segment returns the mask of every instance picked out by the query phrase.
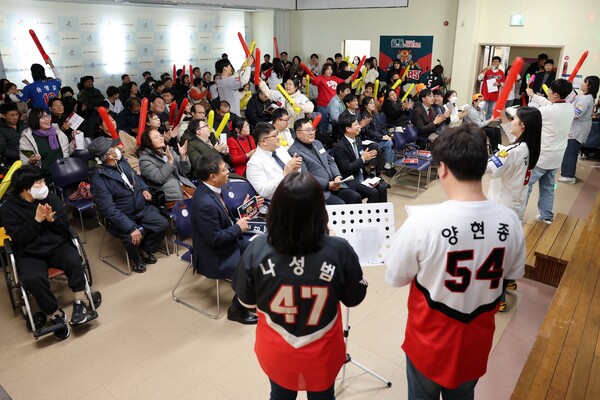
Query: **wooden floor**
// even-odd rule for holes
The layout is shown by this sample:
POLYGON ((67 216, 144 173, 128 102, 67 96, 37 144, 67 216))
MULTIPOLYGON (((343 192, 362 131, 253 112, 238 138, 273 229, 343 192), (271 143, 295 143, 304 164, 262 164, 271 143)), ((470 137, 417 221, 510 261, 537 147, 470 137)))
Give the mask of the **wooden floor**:
POLYGON ((600 395, 600 205, 600 197, 598 197, 588 218, 573 255, 560 283, 541 328, 538 337, 523 369, 512 398, 519 399, 598 399, 600 395))

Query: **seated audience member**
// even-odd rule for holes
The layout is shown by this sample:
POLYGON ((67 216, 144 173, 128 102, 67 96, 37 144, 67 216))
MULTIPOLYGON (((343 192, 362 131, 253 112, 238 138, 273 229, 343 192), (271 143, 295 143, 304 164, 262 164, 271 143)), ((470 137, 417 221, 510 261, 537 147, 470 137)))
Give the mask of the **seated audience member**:
POLYGON ((245 116, 250 124, 250 128, 254 128, 258 122, 270 122, 272 110, 269 109, 272 103, 268 96, 263 93, 259 90, 254 94, 252 96, 248 103, 245 113, 245 116))
POLYGON ((166 130, 166 125, 168 121, 169 117, 169 113, 166 109, 165 103, 161 96, 154 96, 149 99, 148 110, 153 112, 159 116, 162 125, 166 130))
POLYGON ((486 110, 483 105, 484 101, 483 95, 478 93, 472 96, 472 105, 466 110, 467 114, 464 120, 467 123, 471 123, 475 124, 484 131, 489 140, 492 152, 493 153, 498 151, 498 145, 502 143, 500 127, 493 127, 487 126, 496 119, 492 117, 486 120, 486 110))
POLYGON ((152 264, 158 262, 154 254, 163 239, 169 223, 151 203, 152 197, 149 187, 121 156, 121 153, 117 146, 121 140, 100 137, 93 140, 88 147, 88 151, 101 162, 92 172, 91 179, 91 191, 95 202, 101 215, 108 221, 107 228, 110 234, 122 240, 127 253, 132 270, 139 273, 146 272, 146 264, 152 264), (140 232, 139 225, 143 228, 144 233, 140 232))
POLYGON ((256 144, 253 137, 250 134, 250 126, 248 122, 245 118, 237 118, 234 122, 234 129, 227 139, 227 145, 228 145, 232 160, 232 166, 238 175, 245 176, 247 162, 253 155, 256 149, 256 144))
POLYGON ((57 268, 65 271, 70 289, 74 292, 75 299, 71 320, 71 325, 80 325, 86 322, 90 316, 87 312, 84 271, 81 258, 71 239, 68 219, 63 209, 63 202, 57 195, 49 191, 46 185, 43 172, 37 166, 25 165, 15 171, 11 183, 14 190, 1 208, 1 219, 6 232, 11 238, 20 280, 28 291, 33 295, 39 307, 48 317, 52 324, 63 323, 64 327, 54 332, 55 337, 62 340, 67 338, 70 333, 66 321, 66 313, 60 308, 48 282, 48 267, 57 268))
POLYGON ((131 81, 130 75, 126 74, 122 74, 121 77, 122 84, 117 88, 121 97, 126 97, 129 92, 129 88, 128 85, 131 81))
POLYGON ((161 98, 163 99, 164 103, 164 112, 170 114, 171 107, 175 107, 176 111, 177 109, 177 104, 175 101, 175 91, 171 89, 165 89, 161 94, 161 98))
MULTIPOLYGON (((217 109, 215 113, 212 130, 213 132, 217 130, 224 117, 228 113, 230 113, 230 118, 231 124, 235 117, 230 111, 231 109, 230 104, 226 101, 220 101, 217 109)), ((229 127, 230 123, 227 123, 224 128, 222 132, 229 134, 231 131, 229 127)), ((211 133, 210 139, 213 144, 216 144, 216 139, 213 133, 211 133)))
POLYGON ((380 106, 381 106, 374 91, 374 84, 372 83, 367 83, 359 97, 359 104, 363 105, 362 104, 362 103, 365 97, 370 97, 374 99, 375 103, 375 109, 380 112, 380 106))
POLYGON ((15 96, 18 92, 17 85, 5 79, 1 79, 0 82, 0 92, 3 88, 5 94, 0 94, 0 105, 7 104, 16 103, 18 110, 21 115, 26 115, 29 110, 28 103, 23 102, 19 101, 20 102, 15 102, 11 96, 15 96), (4 83, 2 87, 2 82, 4 83))
POLYGON ((422 89, 418 95, 421 100, 421 104, 414 107, 411 120, 413 125, 417 127, 419 137, 428 139, 432 142, 437 137, 443 123, 446 119, 445 115, 437 113, 434 107, 434 95, 430 89, 422 89))
POLYGON ((51 122, 57 126, 71 139, 73 130, 71 129, 71 125, 68 119, 69 115, 65 114, 65 109, 62 100, 57 98, 53 98, 48 101, 48 105, 51 115, 51 122))
POLYGON ((51 123, 51 116, 46 110, 33 108, 29 113, 27 121, 29 127, 23 131, 21 135, 19 148, 21 161, 25 164, 35 165, 41 168, 48 183, 52 182, 52 177, 50 169, 51 165, 57 160, 61 158, 68 157, 72 151, 72 146, 70 146, 69 139, 57 126, 51 123))
POLYGON ((200 161, 200 156, 207 153, 212 153, 219 154, 228 165, 232 165, 232 161, 228 146, 217 142, 214 146, 210 140, 210 130, 206 121, 200 120, 192 120, 187 129, 180 138, 180 144, 184 144, 187 140, 188 144, 187 154, 190 160, 191 166, 191 170, 189 176, 192 179, 199 179, 200 161))
POLYGON ((361 128, 355 116, 351 115, 341 115, 339 121, 340 129, 344 135, 334 147, 334 156, 335 162, 342 176, 348 176, 353 175, 354 179, 347 182, 348 187, 358 193, 363 198, 367 198, 367 203, 387 202, 387 193, 386 184, 380 180, 375 186, 369 186, 362 183, 366 179, 372 177, 366 170, 365 165, 377 157, 377 150, 364 150, 359 135, 361 128))
POLYGON ((279 145, 287 150, 293 144, 294 140, 294 136, 289 128, 289 115, 286 109, 282 108, 278 108, 273 111, 272 116, 273 120, 273 124, 279 137, 279 145))
POLYGON ((310 120, 306 119, 299 119, 295 124, 296 140, 287 152, 291 155, 297 155, 302 157, 302 171, 307 172, 315 177, 323 189, 325 198, 327 204, 345 204, 360 203, 362 199, 359 193, 349 188, 345 183, 341 183, 342 177, 334 160, 326 151, 321 143, 315 139, 315 131, 310 120))
POLYGON ((162 135, 155 129, 149 128, 142 134, 139 152, 139 160, 141 175, 145 178, 147 183, 153 188, 162 190, 165 194, 166 206, 170 210, 177 201, 192 197, 195 186, 187 177, 191 167, 190 161, 187 157, 187 142, 179 145, 178 153, 172 151, 166 143, 162 135))
POLYGON ((393 90, 385 88, 384 93, 384 100, 382 106, 382 111, 386 118, 386 125, 392 128, 408 126, 411 122, 410 117, 410 113, 415 105, 410 96, 403 102, 398 97, 397 93, 393 90))
POLYGON ((16 161, 20 159, 19 146, 20 138, 22 133, 26 128, 25 122, 20 120, 20 113, 18 110, 18 106, 14 103, 8 103, 0 106, 0 114, 2 114, 2 118, 0 118, 0 161, 6 165, 4 166, 10 166, 16 161))
POLYGON ((294 102, 294 106, 277 90, 270 90, 265 83, 261 81, 260 90, 273 101, 282 105, 288 112, 291 125, 296 119, 308 117, 312 114, 315 105, 299 90, 300 84, 300 80, 296 77, 285 81, 284 87, 285 91, 294 102))
POLYGON ((144 81, 139 87, 139 93, 144 97, 148 97, 145 95, 150 93, 155 82, 154 78, 153 78, 151 73, 148 71, 144 71, 142 74, 142 79, 143 77, 144 81))
POLYGON ((193 84, 190 88, 188 92, 188 98, 191 104, 207 103, 206 97, 207 97, 209 93, 208 89, 204 86, 204 82, 202 78, 198 77, 193 80, 193 84))
MULTIPOLYGON (((363 111, 360 114, 359 118, 361 125, 360 136, 361 140, 370 140, 377 143, 378 149, 382 156, 383 164, 383 169, 386 174, 391 177, 395 174, 393 164, 396 158, 391 138, 380 119, 376 111, 375 99, 371 97, 365 97, 362 102, 363 111)), ((376 172, 382 172, 379 167, 376 172)))
POLYGON ((60 89, 60 97, 63 103, 64 107, 64 114, 69 115, 73 112, 80 112, 81 107, 78 103, 74 96, 74 92, 72 88, 68 86, 65 86, 60 89))
POLYGON ((141 103, 139 99, 132 98, 125 101, 125 109, 118 116, 118 125, 120 129, 135 137, 137 136, 139 120, 139 115, 141 107, 141 103))
POLYGON ((448 90, 443 97, 443 101, 444 113, 449 112, 449 127, 455 127, 461 125, 464 118, 467 114, 466 110, 464 111, 459 111, 457 107, 456 103, 458 99, 456 91, 452 90, 448 90))
MULTIPOLYGON (((121 143, 118 147, 123 157, 136 172, 138 175, 140 172, 137 143, 137 139, 126 132, 117 128, 117 124, 114 118, 109 115, 109 118, 113 127, 117 130, 121 143)), ((93 136, 93 140, 97 137, 104 137, 111 138, 111 133, 109 128, 103 120, 99 119, 98 121, 97 134, 93 136)))
POLYGON ((550 88, 550 84, 556 79, 556 73, 554 70, 554 62, 552 59, 548 59, 544 62, 543 71, 535 73, 535 79, 531 86, 531 87, 535 94, 545 97, 547 96, 541 87, 545 84, 550 88))
POLYGON ((109 110, 117 116, 124 108, 123 104, 120 98, 119 88, 115 86, 109 86, 106 90, 107 96, 105 100, 109 103, 109 110))
POLYGON ((442 124, 441 130, 445 129, 448 125, 450 121, 449 122, 450 115, 450 111, 448 111, 444 108, 443 99, 443 94, 440 88, 432 91, 434 98, 433 107, 437 115, 442 114, 446 118, 442 124))
MULTIPOLYGON (((248 218, 236 219, 227 208, 221 194, 221 188, 228 183, 229 168, 217 153, 204 154, 199 161, 199 177, 201 181, 192 199, 191 212, 192 219, 193 263, 198 268, 202 266, 203 275, 212 278, 232 278, 234 270, 238 263, 245 245, 241 235, 249 229, 248 218)), ((240 303, 235 295, 227 313, 227 319, 244 324, 256 324, 258 320, 257 316, 251 313, 244 307, 240 303)))
POLYGON ((279 135, 273 125, 268 123, 259 123, 255 128, 253 134, 257 142, 257 147, 254 154, 247 163, 246 176, 248 180, 260 196, 270 200, 279 183, 285 176, 294 171, 298 171, 302 162, 302 158, 296 155, 292 157, 288 154, 287 149, 280 144, 281 140, 279 135))
POLYGON ((337 123, 339 116, 346 108, 343 100, 346 95, 350 94, 351 90, 350 85, 344 82, 337 85, 336 92, 336 96, 333 96, 327 106, 327 109, 330 123, 337 123))
POLYGON ((104 96, 100 90, 94 87, 94 77, 90 75, 81 78, 79 85, 80 89, 78 96, 78 100, 85 105, 88 112, 97 106, 98 102, 104 100, 104 96))

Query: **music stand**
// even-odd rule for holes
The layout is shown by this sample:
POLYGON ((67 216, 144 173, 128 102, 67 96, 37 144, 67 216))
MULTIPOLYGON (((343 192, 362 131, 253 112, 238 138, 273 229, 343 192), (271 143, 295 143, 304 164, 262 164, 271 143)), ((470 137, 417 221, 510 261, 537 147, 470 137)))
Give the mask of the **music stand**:
MULTIPOLYGON (((334 231, 336 235, 349 241, 357 253, 361 266, 383 264, 383 253, 391 247, 395 231, 394 214, 394 207, 392 203, 360 203, 354 204, 326 206, 329 217, 329 227, 334 231), (365 240, 371 241, 365 248, 365 240), (376 245, 376 251, 373 250, 376 245)), ((346 364, 351 363, 384 383, 390 388, 392 383, 364 365, 354 360, 348 351, 348 342, 350 327, 350 308, 346 308, 346 318, 344 326, 344 340, 346 351, 346 359, 342 369, 341 382, 344 382, 346 373, 346 364)))

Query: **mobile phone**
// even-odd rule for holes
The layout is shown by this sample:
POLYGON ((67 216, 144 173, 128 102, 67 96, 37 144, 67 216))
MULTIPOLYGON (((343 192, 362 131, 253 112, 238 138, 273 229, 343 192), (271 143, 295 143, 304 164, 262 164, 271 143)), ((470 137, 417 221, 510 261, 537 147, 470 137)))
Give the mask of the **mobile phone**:
POLYGON ((30 158, 33 154, 34 156, 35 152, 31 150, 20 150, 20 151, 25 157, 30 158))

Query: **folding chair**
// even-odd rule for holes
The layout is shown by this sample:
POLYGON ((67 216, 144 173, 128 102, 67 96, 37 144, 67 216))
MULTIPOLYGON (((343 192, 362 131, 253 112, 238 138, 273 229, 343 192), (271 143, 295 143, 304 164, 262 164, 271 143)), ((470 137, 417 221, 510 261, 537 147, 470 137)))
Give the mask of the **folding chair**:
MULTIPOLYGON (((4 240, 4 249, 8 264, 4 269, 12 305, 15 312, 20 309, 27 326, 32 331, 34 339, 36 340, 43 336, 62 328, 63 324, 45 326, 47 318, 43 312, 33 312, 30 301, 30 296, 26 289, 19 278, 16 262, 10 239, 7 236, 4 240)), ((102 298, 100 292, 91 292, 91 271, 87 256, 79 238, 75 232, 71 230, 71 238, 81 258, 85 281, 85 293, 88 299, 89 306, 91 310, 89 319, 86 323, 90 322, 98 317, 97 308, 101 304, 102 298)), ((58 280, 65 278, 63 270, 52 268, 48 268, 48 278, 58 280)))
POLYGON ((211 313, 179 297, 176 292, 183 280, 188 270, 192 270, 192 275, 197 272, 201 275, 201 270, 193 265, 193 247, 185 241, 190 239, 192 235, 191 210, 190 211, 191 199, 186 199, 175 204, 172 210, 173 214, 173 220, 175 224, 174 241, 178 257, 188 263, 186 267, 171 293, 173 300, 210 318, 215 319, 221 318, 226 311, 221 312, 220 291, 220 278, 205 277, 208 279, 214 279, 216 283, 216 300, 217 306, 216 313, 211 313), (188 250, 181 256, 179 256, 178 249, 179 244, 188 250))
POLYGON ((85 182, 89 183, 89 167, 86 159, 74 157, 69 157, 56 160, 51 166, 51 172, 56 190, 61 197, 65 205, 78 210, 81 226, 83 238, 81 242, 86 243, 87 239, 84 226, 82 213, 89 210, 96 209, 96 205, 92 199, 86 199, 70 200, 66 194, 67 190, 71 188, 76 188, 81 182, 85 182))

